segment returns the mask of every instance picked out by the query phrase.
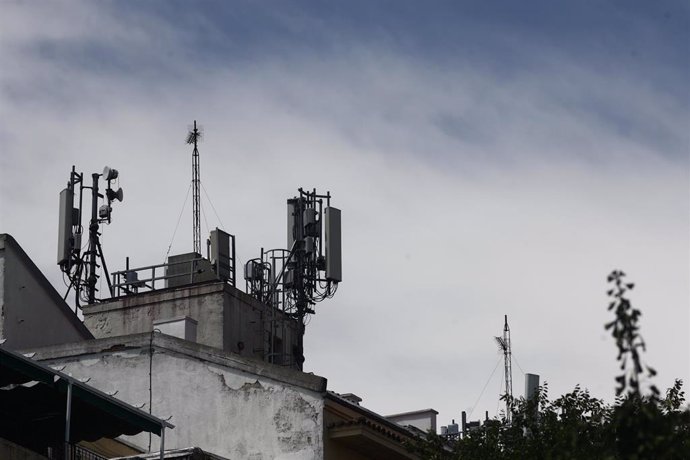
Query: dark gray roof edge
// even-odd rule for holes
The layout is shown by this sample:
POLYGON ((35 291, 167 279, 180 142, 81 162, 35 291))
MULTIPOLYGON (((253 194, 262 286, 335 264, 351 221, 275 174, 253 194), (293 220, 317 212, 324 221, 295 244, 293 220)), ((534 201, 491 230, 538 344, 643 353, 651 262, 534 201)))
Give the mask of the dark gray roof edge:
POLYGON ((93 339, 93 335, 79 319, 75 313, 64 300, 53 286, 19 244, 14 237, 6 233, 0 234, 0 240, 3 240, 4 244, 15 250, 39 284, 43 287, 55 303, 62 311, 71 323, 85 339, 93 339))
POLYGON ((417 434, 405 427, 387 419, 386 417, 363 407, 353 403, 342 397, 339 394, 332 391, 327 391, 326 398, 344 405, 360 413, 373 419, 377 422, 408 437, 416 437, 417 434))
POLYGON ((14 359, 23 361, 30 366, 41 369, 43 371, 58 377, 72 385, 77 387, 127 411, 156 425, 169 428, 174 428, 174 425, 151 414, 145 412, 127 403, 105 393, 95 388, 72 377, 54 369, 42 363, 35 359, 29 358, 20 353, 0 348, 0 353, 4 353, 14 359))
MULTIPOLYGON (((190 294, 190 297, 204 295, 213 292, 222 292, 226 283, 219 280, 210 280, 205 281, 146 291, 131 295, 124 294, 106 299, 101 302, 89 305, 84 305, 85 309, 95 312, 112 309, 128 308, 131 306, 123 304, 128 299, 135 298, 140 300, 145 299, 139 303, 146 303, 149 297, 154 298, 162 296, 170 295, 174 296, 176 291, 185 290, 191 290, 196 291, 190 294), (199 292, 203 290, 209 289, 209 292, 199 292), (117 306, 117 302, 124 302, 117 306)), ((153 303, 159 303, 163 301, 156 299, 153 303)))
MULTIPOLYGON (((155 333, 153 343, 154 348, 200 359, 212 363, 234 369, 319 393, 326 393, 327 379, 322 377, 244 357, 217 348, 188 341, 163 334, 155 333)), ((131 335, 103 338, 30 349, 25 352, 36 352, 36 359, 43 361, 97 354, 130 349, 149 349, 151 333, 140 333, 131 335)))

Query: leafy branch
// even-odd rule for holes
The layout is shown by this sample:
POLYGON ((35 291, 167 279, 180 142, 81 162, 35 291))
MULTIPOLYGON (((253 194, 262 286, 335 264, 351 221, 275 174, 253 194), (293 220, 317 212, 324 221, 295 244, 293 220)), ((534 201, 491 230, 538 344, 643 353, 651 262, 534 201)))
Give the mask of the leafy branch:
MULTIPOLYGON (((611 299, 608 310, 615 310, 616 318, 605 325, 606 330, 610 329, 618 350, 617 359, 620 363, 620 369, 624 372, 616 378, 617 385, 616 394, 620 395, 628 388, 628 396, 641 397, 640 382, 641 376, 645 374, 649 377, 655 376, 656 372, 653 368, 643 363, 641 357, 641 352, 646 351, 646 345, 639 332, 639 327, 638 323, 641 316, 640 310, 633 308, 630 302, 625 296, 626 292, 634 288, 634 283, 628 283, 624 282, 625 273, 619 270, 615 270, 608 276, 607 281, 614 286, 606 292, 611 299)), ((654 398, 658 397, 659 391, 653 384, 650 388, 654 398)))

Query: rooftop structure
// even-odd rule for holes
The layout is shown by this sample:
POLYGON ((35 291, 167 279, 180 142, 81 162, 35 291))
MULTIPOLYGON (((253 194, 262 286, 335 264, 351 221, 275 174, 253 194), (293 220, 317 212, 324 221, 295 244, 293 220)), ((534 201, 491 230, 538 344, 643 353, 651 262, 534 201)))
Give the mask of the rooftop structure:
POLYGON ((7 234, 0 234, 0 335, 5 341, 3 348, 12 350, 56 344, 93 338, 93 336, 78 318, 13 237, 7 234))
MULTIPOLYGON (((124 270, 108 273, 99 238, 99 225, 110 223, 112 201, 122 201, 122 191, 112 188, 119 173, 110 167, 91 175, 94 183, 88 187, 73 166, 67 188, 60 195, 58 264, 70 282, 65 298, 74 289, 75 309, 74 313, 55 292, 33 294, 18 303, 12 295, 24 285, 50 285, 25 255, 19 268, 0 280, 11 300, 0 305, 20 305, 2 310, 32 320, 24 327, 21 321, 0 322, 0 337, 16 348, 21 348, 46 365, 57 368, 75 382, 86 381, 105 395, 117 395, 117 403, 138 408, 144 413, 156 414, 177 427, 165 437, 166 458, 197 459, 413 459, 403 444, 418 435, 419 430, 394 422, 361 406, 361 398, 352 394, 340 395, 327 391, 327 379, 302 372, 304 324, 317 303, 334 295, 341 280, 340 211, 330 205, 331 195, 299 189, 299 196, 288 199, 288 248, 261 250, 261 256, 245 264, 246 293, 235 287, 235 237, 217 228, 210 233, 204 256, 198 236, 198 202, 195 208, 194 252, 169 256, 164 264, 132 268, 127 257, 124 270), (88 250, 82 253, 82 214, 84 189, 91 195, 88 250), (98 291, 96 278, 104 276, 108 290, 98 291), (99 180, 108 181, 103 196, 99 192, 99 180), (40 316, 56 319, 49 323, 49 334, 40 316), (76 314, 81 310, 83 324, 76 314)), ((132 430, 122 430, 109 448, 97 446, 101 455, 125 457, 164 448, 163 440, 132 430)), ((194 144, 193 167, 196 202, 199 198, 198 138, 196 125, 190 137, 194 144)), ((0 276, 6 264, 17 265, 14 255, 24 253, 17 245, 0 257, 0 276)), ((22 408, 12 406, 13 416, 22 408)))
MULTIPOLYGON (((88 380, 88 385, 107 395, 113 395, 122 403, 159 416, 176 427, 166 431, 166 458, 199 458, 200 452, 185 450, 191 445, 203 449, 204 459, 294 458, 299 459, 401 459, 416 458, 404 449, 404 441, 413 439, 419 432, 394 422, 361 406, 361 399, 355 395, 340 396, 327 390, 326 379, 277 363, 265 362, 263 351, 255 349, 264 341, 266 332, 250 333, 251 328, 268 324, 260 318, 271 308, 225 282, 216 279, 132 294, 83 307, 85 322, 95 339, 67 306, 58 304, 47 305, 31 300, 22 304, 28 315, 43 308, 56 309, 67 317, 65 324, 57 322, 53 326, 64 334, 82 327, 87 333, 46 345, 40 338, 43 329, 36 324, 25 333, 34 339, 26 341, 34 358, 79 382, 88 380)), ((125 432, 107 446, 81 443, 104 457, 125 456, 160 449, 159 441, 145 433, 130 436, 125 432)), ((28 274, 31 283, 46 282, 37 270, 28 274)), ((12 336, 13 326, 4 329, 12 336)))

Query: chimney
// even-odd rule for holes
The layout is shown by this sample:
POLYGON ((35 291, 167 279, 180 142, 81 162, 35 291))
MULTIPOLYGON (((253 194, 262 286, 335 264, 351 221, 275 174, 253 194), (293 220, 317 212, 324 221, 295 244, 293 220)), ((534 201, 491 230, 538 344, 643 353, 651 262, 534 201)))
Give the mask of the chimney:
POLYGON ((539 375, 527 373, 525 376, 525 399, 528 400, 532 398, 538 390, 540 377, 539 375))
POLYGON ((348 393, 344 394, 339 395, 344 399, 354 404, 359 406, 359 404, 362 400, 363 399, 352 393, 348 393))
POLYGON ((197 338, 197 321, 190 317, 186 316, 182 316, 169 319, 161 320, 154 320, 153 325, 153 329, 159 331, 163 334, 173 336, 187 341, 196 342, 197 338))

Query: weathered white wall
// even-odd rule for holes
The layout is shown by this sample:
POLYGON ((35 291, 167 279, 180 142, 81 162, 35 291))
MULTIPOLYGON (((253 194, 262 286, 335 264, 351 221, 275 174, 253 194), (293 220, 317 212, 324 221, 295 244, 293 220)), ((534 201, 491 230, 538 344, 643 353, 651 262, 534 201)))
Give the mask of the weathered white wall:
MULTIPOLYGON (((93 305, 83 306, 84 323, 96 338, 114 337, 149 332, 153 329, 153 322, 187 316, 197 321, 197 342, 206 345, 232 352, 248 357, 263 359, 266 346, 265 339, 271 330, 269 309, 252 297, 222 282, 215 282, 154 291, 132 295, 93 305)), ((283 343, 282 355, 275 362, 290 363, 295 359, 293 349, 301 349, 302 341, 297 321, 277 321, 276 335, 283 343)), ((277 318, 283 317, 281 312, 276 312, 277 318)))
MULTIPOLYGON (((320 393, 175 352, 156 348, 152 360, 153 414, 164 419, 170 416, 175 428, 166 432, 166 449, 198 446, 207 451, 232 459, 262 460, 310 460, 323 458, 323 397, 320 393)), ((135 348, 130 350, 54 360, 48 362, 66 364, 64 372, 80 378, 90 377, 88 384, 109 393, 117 390, 117 398, 136 406, 146 403, 142 410, 148 411, 149 389, 149 355, 146 349, 135 348)), ((149 441, 148 433, 126 439, 147 449, 149 441)), ((152 449, 159 449, 158 437, 153 435, 152 449)))
POLYGON ((167 291, 155 291, 148 293, 125 297, 109 302, 83 307, 84 323, 96 338, 120 336, 152 331, 154 320, 163 320, 187 315, 198 322, 197 331, 197 341, 205 345, 223 349, 223 326, 224 312, 222 284, 212 284, 167 291))

